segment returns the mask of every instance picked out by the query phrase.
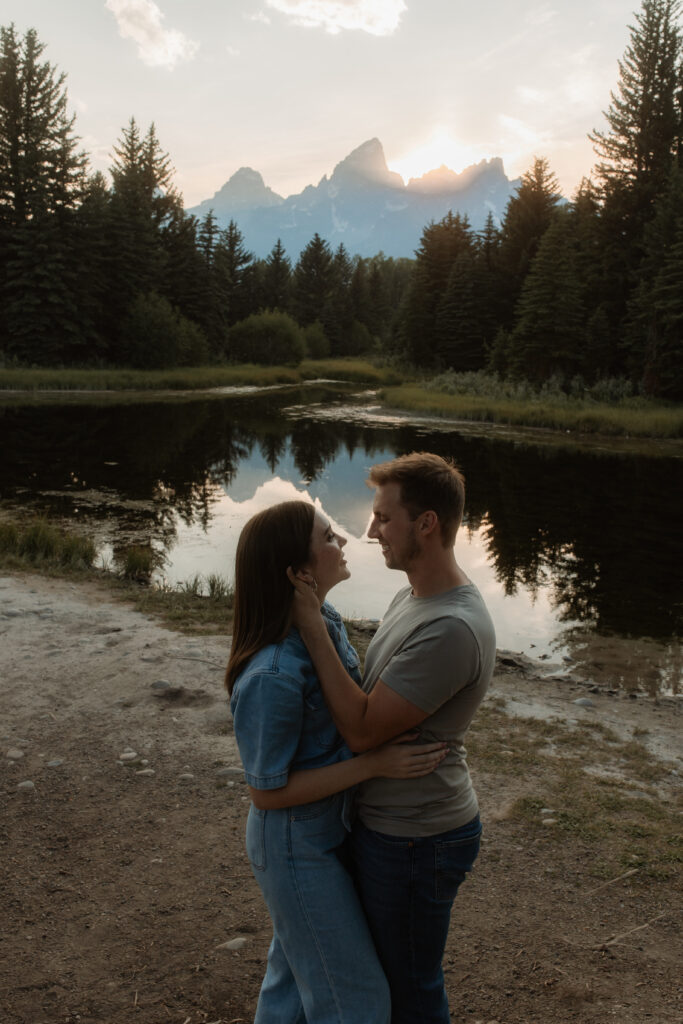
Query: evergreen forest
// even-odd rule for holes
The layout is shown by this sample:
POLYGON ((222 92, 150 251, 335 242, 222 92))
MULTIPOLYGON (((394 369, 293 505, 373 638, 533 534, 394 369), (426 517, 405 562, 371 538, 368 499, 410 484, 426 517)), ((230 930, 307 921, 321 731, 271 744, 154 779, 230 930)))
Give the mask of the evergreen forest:
POLYGON ((20 37, 12 25, 0 29, 0 366, 112 366, 150 368, 241 362, 287 365, 308 357, 374 355, 430 373, 482 371, 540 386, 552 379, 565 387, 617 381, 630 392, 675 402, 683 397, 683 55, 680 0, 644 0, 630 27, 630 37, 605 114, 606 128, 590 133, 598 162, 570 200, 564 198, 546 158, 536 157, 498 223, 491 215, 481 232, 456 212, 425 226, 414 259, 353 258, 341 244, 335 251, 317 233, 295 260, 275 238, 268 258, 255 260, 236 222, 221 230, 211 212, 200 220, 186 213, 173 181, 174 169, 152 123, 146 130, 131 117, 113 148, 109 177, 91 171, 69 110, 65 75, 43 58, 45 46, 34 29, 20 37))

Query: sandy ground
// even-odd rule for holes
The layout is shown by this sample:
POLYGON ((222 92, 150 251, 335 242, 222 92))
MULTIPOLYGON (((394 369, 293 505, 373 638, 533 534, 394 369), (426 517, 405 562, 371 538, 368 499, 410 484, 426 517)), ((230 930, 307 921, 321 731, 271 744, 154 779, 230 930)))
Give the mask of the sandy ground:
MULTIPOLYGON (((228 637, 184 637, 117 602, 96 585, 8 574, 0 577, 1 801, 0 1024, 223 1024, 252 1021, 271 927, 244 853, 243 835, 248 803, 222 685, 228 637)), ((604 885, 586 873, 594 851, 580 838, 552 844, 508 810, 537 783, 518 777, 491 775, 472 764, 487 835, 474 875, 458 896, 445 963, 453 1020, 482 1024, 564 1024, 569 1021, 670 1024, 683 1021, 679 899, 671 882, 644 885, 635 875, 604 885)), ((514 658, 502 658, 491 698, 504 697, 512 734, 516 716, 577 720, 589 715, 626 738, 639 728, 653 757, 674 761, 666 786, 675 790, 683 773, 680 706, 594 693, 566 679, 540 678, 540 669, 514 658), (572 703, 589 695, 591 709, 572 703)))

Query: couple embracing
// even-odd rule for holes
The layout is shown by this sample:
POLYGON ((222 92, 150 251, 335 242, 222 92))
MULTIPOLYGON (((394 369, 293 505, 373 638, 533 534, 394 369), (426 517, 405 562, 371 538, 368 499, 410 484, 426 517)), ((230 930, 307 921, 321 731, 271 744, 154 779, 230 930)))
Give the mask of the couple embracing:
POLYGON ((375 492, 369 537, 379 541, 387 567, 405 572, 409 585, 397 593, 368 649, 363 674, 339 614, 326 600, 329 590, 350 575, 343 552, 346 541, 310 503, 288 501, 257 514, 245 526, 237 548, 233 642, 226 675, 236 737, 252 801, 247 823, 247 852, 273 921, 274 932, 254 1024, 449 1024, 442 963, 453 901, 479 850, 481 826, 462 739, 490 682, 495 660, 495 631, 480 593, 455 561, 454 544, 464 505, 464 480, 454 465, 431 453, 414 453, 371 467, 368 482, 375 492))

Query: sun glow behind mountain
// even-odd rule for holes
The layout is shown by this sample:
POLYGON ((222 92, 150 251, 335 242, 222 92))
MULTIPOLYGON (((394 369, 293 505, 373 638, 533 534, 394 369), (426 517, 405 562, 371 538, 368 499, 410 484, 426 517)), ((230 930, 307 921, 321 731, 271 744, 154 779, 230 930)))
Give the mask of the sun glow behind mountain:
POLYGON ((388 162, 392 171, 399 172, 406 182, 411 178, 418 178, 429 171, 439 168, 444 165, 456 173, 492 154, 486 154, 475 148, 453 138, 445 127, 436 127, 428 139, 413 150, 388 162))

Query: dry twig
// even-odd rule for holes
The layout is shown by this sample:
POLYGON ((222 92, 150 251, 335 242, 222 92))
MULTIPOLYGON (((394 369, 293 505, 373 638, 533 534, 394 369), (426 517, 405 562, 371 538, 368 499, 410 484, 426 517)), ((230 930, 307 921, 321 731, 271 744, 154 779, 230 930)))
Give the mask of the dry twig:
POLYGON ((606 950, 611 946, 615 945, 628 936, 643 929, 647 928, 656 921, 666 916, 667 912, 665 911, 641 925, 628 930, 620 934, 616 935, 594 947, 596 950, 606 950))

